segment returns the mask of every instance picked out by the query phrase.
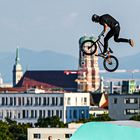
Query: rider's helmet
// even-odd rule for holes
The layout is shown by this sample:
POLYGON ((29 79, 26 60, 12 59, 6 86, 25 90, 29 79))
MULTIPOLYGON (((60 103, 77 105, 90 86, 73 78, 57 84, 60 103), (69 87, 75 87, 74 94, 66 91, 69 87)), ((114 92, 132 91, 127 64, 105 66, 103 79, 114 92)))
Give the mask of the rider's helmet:
POLYGON ((99 19, 101 17, 95 14, 92 16, 92 21, 95 22, 99 22, 99 19))

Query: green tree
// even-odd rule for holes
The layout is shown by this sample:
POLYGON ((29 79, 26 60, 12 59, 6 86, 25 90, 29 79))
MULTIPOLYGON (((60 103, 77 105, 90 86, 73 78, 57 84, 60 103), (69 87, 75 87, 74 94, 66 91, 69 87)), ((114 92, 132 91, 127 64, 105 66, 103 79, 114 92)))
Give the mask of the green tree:
POLYGON ((17 124, 17 122, 12 120, 8 118, 5 118, 5 121, 7 122, 5 122, 8 126, 9 131, 12 135, 13 139, 11 140, 27 140, 27 129, 31 127, 31 125, 29 124, 17 124))
POLYGON ((81 119, 78 121, 76 122, 79 123, 83 123, 95 121, 111 121, 112 119, 107 115, 109 114, 103 114, 103 115, 96 117, 94 115, 90 115, 89 119, 81 119))
POLYGON ((65 125, 61 120, 60 122, 60 118, 56 116, 52 116, 54 117, 41 118, 40 117, 35 125, 37 127, 44 127, 42 128, 49 127, 55 127, 53 128, 57 127, 61 128, 65 127, 65 125))
POLYGON ((132 117, 131 116, 130 120, 140 121, 140 115, 136 115, 132 117))
POLYGON ((94 121, 112 121, 112 120, 109 116, 108 114, 104 114, 102 115, 97 117, 93 117, 89 120, 94 121))
POLYGON ((6 122, 0 121, 0 140, 14 140, 13 137, 12 133, 9 131, 9 126, 6 122))

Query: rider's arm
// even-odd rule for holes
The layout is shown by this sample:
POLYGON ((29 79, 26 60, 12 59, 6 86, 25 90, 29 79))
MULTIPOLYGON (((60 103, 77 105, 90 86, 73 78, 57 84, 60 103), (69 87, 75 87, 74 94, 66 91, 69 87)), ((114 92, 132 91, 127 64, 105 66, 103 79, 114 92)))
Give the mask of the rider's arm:
POLYGON ((108 28, 108 26, 105 22, 104 27, 104 32, 106 32, 108 28))

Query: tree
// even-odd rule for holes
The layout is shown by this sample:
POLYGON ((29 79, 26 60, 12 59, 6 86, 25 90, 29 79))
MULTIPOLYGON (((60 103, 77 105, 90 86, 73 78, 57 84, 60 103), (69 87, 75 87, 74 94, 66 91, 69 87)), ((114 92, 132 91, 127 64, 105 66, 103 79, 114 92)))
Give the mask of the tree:
POLYGON ((9 118, 5 118, 5 121, 7 122, 5 122, 8 126, 8 130, 11 134, 13 138, 12 140, 27 140, 27 129, 31 127, 31 125, 29 124, 17 124, 17 122, 13 120, 12 120, 9 118))
POLYGON ((79 123, 83 123, 95 121, 111 121, 112 119, 107 115, 109 114, 104 114, 100 116, 96 117, 95 116, 90 114, 90 115, 89 119, 81 119, 78 121, 76 122, 79 123))
POLYGON ((65 127, 65 125, 61 120, 60 122, 60 118, 56 116, 52 116, 54 117, 41 118, 40 117, 35 125, 37 127, 44 127, 42 128, 49 127, 55 127, 53 128, 57 127, 61 128, 65 127))
POLYGON ((9 126, 6 122, 0 121, 0 140, 14 140, 12 134, 9 130, 9 126))
POLYGON ((140 121, 140 115, 136 115, 132 117, 131 116, 130 120, 140 121))
POLYGON ((94 117, 90 120, 93 121, 112 121, 112 120, 109 116, 108 114, 103 114, 103 115, 96 117, 94 117))

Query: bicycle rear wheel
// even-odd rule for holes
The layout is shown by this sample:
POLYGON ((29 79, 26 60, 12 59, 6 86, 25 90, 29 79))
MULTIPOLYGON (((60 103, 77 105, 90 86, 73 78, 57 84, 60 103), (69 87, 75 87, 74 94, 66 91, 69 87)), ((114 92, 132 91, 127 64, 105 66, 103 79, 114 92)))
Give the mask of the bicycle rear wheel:
POLYGON ((81 45, 81 49, 83 53, 87 55, 91 55, 95 53, 97 49, 97 46, 95 42, 91 40, 85 40, 81 45))
POLYGON ((103 64, 104 67, 107 71, 112 72, 116 70, 118 68, 119 64, 118 60, 115 56, 111 55, 109 56, 108 56, 104 59, 103 64))

